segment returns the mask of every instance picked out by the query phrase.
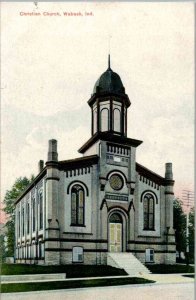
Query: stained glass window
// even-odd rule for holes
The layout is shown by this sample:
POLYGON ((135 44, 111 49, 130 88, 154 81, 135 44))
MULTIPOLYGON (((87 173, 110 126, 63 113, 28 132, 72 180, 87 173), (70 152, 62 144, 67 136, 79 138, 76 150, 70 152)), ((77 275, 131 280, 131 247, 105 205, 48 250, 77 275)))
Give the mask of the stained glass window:
POLYGON ((30 206, 28 201, 27 206, 26 210, 27 208, 27 214, 26 212, 27 218, 27 234, 29 234, 30 228, 30 206))
POLYGON ((111 176, 109 180, 110 184, 110 186, 113 188, 111 189, 118 190, 122 189, 123 185, 123 180, 121 176, 117 174, 115 174, 111 176))
POLYGON ((144 195, 143 202, 143 216, 144 230, 154 230, 154 200, 155 202, 153 195, 149 193, 148 193, 144 195))
POLYGON ((24 208, 22 208, 22 236, 24 236, 24 221, 25 223, 24 216, 24 208))
POLYGON ((33 231, 35 231, 35 198, 33 198, 32 207, 32 223, 33 231))
POLYGON ((71 194, 71 225, 76 225, 80 226, 84 225, 84 204, 85 206, 84 192, 83 188, 79 185, 75 185, 72 187, 71 194))
POLYGON ((18 235, 20 238, 20 210, 18 213, 18 235))
POLYGON ((43 196, 42 192, 40 192, 39 197, 39 225, 40 229, 43 229, 43 196))

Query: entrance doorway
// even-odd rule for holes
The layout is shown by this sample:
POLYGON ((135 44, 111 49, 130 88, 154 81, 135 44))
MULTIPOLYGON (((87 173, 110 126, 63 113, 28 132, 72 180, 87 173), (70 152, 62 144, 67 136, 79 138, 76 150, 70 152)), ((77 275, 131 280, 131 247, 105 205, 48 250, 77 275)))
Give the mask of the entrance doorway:
POLYGON ((109 251, 112 252, 122 252, 122 218, 120 214, 116 213, 115 213, 111 215, 109 221, 109 251))

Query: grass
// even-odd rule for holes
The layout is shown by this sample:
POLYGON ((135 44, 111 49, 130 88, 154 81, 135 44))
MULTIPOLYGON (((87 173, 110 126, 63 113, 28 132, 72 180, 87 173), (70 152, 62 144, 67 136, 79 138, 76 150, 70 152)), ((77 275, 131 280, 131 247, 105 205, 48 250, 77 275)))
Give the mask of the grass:
POLYGON ((192 266, 180 265, 176 264, 172 265, 156 264, 152 265, 146 265, 147 267, 152 273, 157 274, 163 274, 180 273, 194 273, 194 267, 192 266))
POLYGON ((189 274, 187 275, 183 275, 183 277, 195 278, 195 277, 194 273, 193 275, 189 274))
POLYGON ((81 280, 66 281, 46 282, 27 283, 13 284, 2 284, 1 287, 1 292, 4 293, 24 292, 31 291, 37 291, 62 289, 67 289, 91 287, 115 286, 119 285, 138 284, 154 283, 155 281, 135 277, 133 278, 113 278, 105 279, 81 280))
POLYGON ((66 278, 80 278, 91 277, 112 276, 116 276, 127 275, 127 273, 122 269, 115 268, 110 266, 102 265, 93 266, 91 265, 70 265, 48 266, 33 265, 25 264, 2 264, 1 273, 1 275, 18 275, 37 274, 60 273, 66 273, 66 278))

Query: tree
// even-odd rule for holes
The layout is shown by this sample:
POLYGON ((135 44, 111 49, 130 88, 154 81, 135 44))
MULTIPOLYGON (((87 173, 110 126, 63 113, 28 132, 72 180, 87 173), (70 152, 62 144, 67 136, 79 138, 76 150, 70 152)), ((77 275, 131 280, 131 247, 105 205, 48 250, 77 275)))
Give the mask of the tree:
POLYGON ((173 213, 174 211, 174 224, 176 243, 176 250, 178 251, 179 255, 179 259, 181 259, 181 252, 186 252, 186 216, 184 212, 183 211, 182 205, 182 201, 178 198, 174 200, 173 213))
POLYGON ((194 260, 194 253, 195 247, 194 249, 195 245, 194 241, 195 233, 195 212, 194 208, 195 207, 191 208, 189 215, 189 242, 188 240, 189 244, 189 256, 191 260, 194 260))
POLYGON ((6 223, 5 225, 7 229, 7 251, 6 255, 9 256, 14 256, 14 249, 15 223, 14 208, 16 199, 19 197, 29 184, 34 180, 33 174, 29 180, 27 177, 21 177, 17 179, 16 180, 11 189, 11 190, 6 191, 6 193, 4 199, 4 206, 3 211, 7 214, 8 218, 6 223))
POLYGON ((4 240, 5 235, 4 234, 0 234, 0 253, 1 255, 0 260, 1 258, 0 264, 5 261, 6 252, 4 240))

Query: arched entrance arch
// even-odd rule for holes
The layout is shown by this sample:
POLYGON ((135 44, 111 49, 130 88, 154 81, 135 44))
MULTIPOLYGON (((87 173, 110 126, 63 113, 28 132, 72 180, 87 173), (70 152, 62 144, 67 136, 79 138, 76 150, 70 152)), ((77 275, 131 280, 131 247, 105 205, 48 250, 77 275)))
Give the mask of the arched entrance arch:
POLYGON ((123 252, 125 247, 125 238, 126 220, 124 214, 121 213, 123 212, 116 210, 115 210, 111 212, 108 217, 108 226, 109 248, 109 252, 123 252))

